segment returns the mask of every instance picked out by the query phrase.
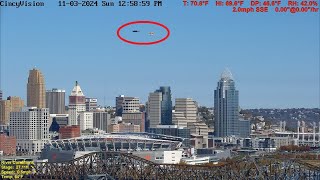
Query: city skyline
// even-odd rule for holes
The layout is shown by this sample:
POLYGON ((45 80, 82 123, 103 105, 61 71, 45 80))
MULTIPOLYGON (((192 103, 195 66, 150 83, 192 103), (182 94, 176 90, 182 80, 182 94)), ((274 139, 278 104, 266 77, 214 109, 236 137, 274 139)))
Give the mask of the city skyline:
MULTIPOLYGON (((202 102, 197 100, 192 96, 186 96, 184 97, 180 96, 176 96, 175 94, 180 92, 175 92, 174 88, 173 87, 172 99, 181 98, 192 98, 196 100, 199 104, 200 106, 213 107, 214 107, 214 103, 212 100, 212 104, 206 105, 207 104, 202 104, 202 102)), ((106 101, 106 96, 101 97, 97 98, 98 100, 98 105, 103 106, 115 106, 115 103, 111 101, 113 100, 107 99, 106 101), (106 104, 103 103, 106 102, 106 104)), ((277 108, 281 109, 290 108, 319 108, 320 106, 318 107, 301 107, 303 106, 297 107, 249 107, 247 108, 242 106, 240 100, 239 105, 240 103, 240 108, 246 109, 265 108, 277 108)), ((12 94, 8 94, 2 90, 4 100, 7 97, 12 96, 16 96, 22 98, 23 100, 27 101, 27 96, 23 96, 12 94)), ((68 102, 68 96, 71 94, 74 87, 70 89, 64 88, 63 86, 61 89, 58 85, 59 89, 66 91, 65 101, 68 102)), ((134 96, 132 97, 137 97, 141 99, 141 104, 145 104, 148 100, 148 92, 147 94, 140 97, 138 96, 134 96)), ((128 94, 118 93, 114 98, 120 95, 131 96, 130 89, 127 89, 126 92, 130 92, 128 94)), ((29 71, 34 70, 39 70, 42 74, 42 76, 46 77, 44 72, 41 69, 33 67, 35 68, 29 69, 29 71)), ((56 86, 52 87, 47 87, 47 85, 45 91, 51 91, 49 90, 54 89, 58 88, 56 86)), ((92 87, 91 89, 84 87, 85 91, 92 91, 92 87)), ((94 95, 93 95, 89 95, 85 97, 98 97, 94 95)), ((222 72, 228 70, 226 71, 230 71, 229 68, 225 68, 222 72)), ((214 88, 213 90, 212 97, 213 99, 214 97, 214 88)), ((168 85, 158 85, 161 86, 166 86, 168 85)), ((46 82, 46 84, 49 84, 49 82, 46 82)), ((27 79, 28 82, 28 76, 26 79, 27 79)), ((218 76, 217 81, 219 78, 218 76)), ((170 87, 172 87, 173 86, 168 86, 170 87)), ((110 95, 107 96, 110 97, 110 95)), ((24 105, 27 106, 27 104, 24 105)))
POLYGON ((7 0, 0 3, 0 179, 49 179, 205 179, 252 179, 275 178, 298 179, 320 179, 320 24, 319 1, 236 1, 204 0, 104 1, 65 1, 7 0))
MULTIPOLYGON (((183 3, 179 1, 172 1, 164 2, 163 7, 142 7, 128 8, 124 7, 104 8, 59 8, 54 1, 48 1, 45 8, 16 8, 2 7, 1 22, 1 31, 2 89, 5 95, 20 96, 25 99, 25 92, 20 90, 25 88, 27 70, 35 66, 45 74, 47 88, 63 88, 68 92, 72 91, 72 83, 78 79, 88 96, 98 98, 102 104, 105 95, 106 105, 114 105, 114 97, 123 94, 140 98, 142 102, 146 102, 148 93, 160 86, 171 86, 174 97, 191 97, 202 105, 213 106, 213 92, 220 74, 226 66, 231 69, 237 82, 237 89, 241 92, 240 106, 244 108, 264 108, 319 107, 319 13, 276 14, 272 12, 257 14, 233 14, 230 9, 214 7, 183 7, 183 3), (117 38, 116 31, 121 25, 136 20, 150 20, 164 24, 170 29, 171 35, 165 42, 150 46, 136 46, 124 43, 117 38)), ((126 38, 134 40, 139 39, 137 33, 131 33, 128 29, 124 29, 122 35, 126 38)), ((153 32, 158 29, 144 25, 136 28, 153 32)), ((142 41, 152 37, 146 36, 142 41)), ((156 32, 155 37, 160 33, 156 32)))

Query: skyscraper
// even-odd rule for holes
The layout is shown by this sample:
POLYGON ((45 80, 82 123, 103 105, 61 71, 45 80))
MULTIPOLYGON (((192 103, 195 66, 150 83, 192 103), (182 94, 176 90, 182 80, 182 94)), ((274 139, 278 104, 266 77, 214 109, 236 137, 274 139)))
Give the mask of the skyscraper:
POLYGON ((76 80, 76 83, 69 97, 69 125, 80 125, 80 112, 82 112, 86 111, 85 98, 80 86, 76 80))
POLYGON ((44 77, 40 71, 41 70, 33 69, 29 71, 29 74, 27 88, 27 106, 29 107, 33 107, 44 108, 46 107, 45 98, 46 94, 45 87, 45 82, 44 77))
POLYGON ((160 87, 160 89, 155 91, 154 93, 150 93, 148 99, 148 119, 151 128, 156 128, 158 124, 165 125, 171 125, 172 123, 172 107, 171 92, 170 87, 160 87))
POLYGON ((0 101, 1 101, 3 97, 3 93, 1 89, 0 91, 0 101))
POLYGON ((155 91, 162 93, 161 110, 161 125, 171 125, 172 123, 172 105, 171 94, 171 90, 169 86, 161 86, 159 90, 155 91))
POLYGON ((48 135, 49 133, 49 126, 48 122, 49 118, 49 110, 46 108, 42 108, 28 107, 19 112, 12 112, 10 115, 10 119, 9 132, 10 136, 15 136, 17 141, 17 146, 20 150, 24 150, 32 153, 39 152, 43 149, 44 145, 49 139, 48 135))
MULTIPOLYGON (((239 128, 246 124, 247 124, 249 132, 250 130, 250 124, 246 121, 239 121, 239 92, 236 90, 235 85, 231 72, 227 69, 221 74, 221 78, 218 84, 217 88, 214 92, 214 109, 215 121, 214 128, 216 137, 223 137, 235 135, 236 136, 241 136, 243 133, 240 134, 240 130, 239 128)), ((250 133, 245 133, 248 134, 250 133)))
POLYGON ((155 93, 150 93, 148 99, 147 113, 148 117, 149 125, 150 128, 156 128, 158 124, 159 126, 161 123, 161 107, 162 93, 158 92, 153 92, 155 93))
POLYGON ((62 90, 54 88, 51 90, 47 90, 46 95, 46 107, 49 108, 50 114, 65 114, 65 90, 62 90))
POLYGON ((221 74, 221 78, 218 84, 217 88, 214 92, 215 126, 214 125, 215 134, 216 136, 221 137, 229 136, 234 135, 238 135, 237 129, 237 122, 239 119, 238 105, 239 93, 235 88, 235 83, 232 76, 231 72, 227 69, 221 74))

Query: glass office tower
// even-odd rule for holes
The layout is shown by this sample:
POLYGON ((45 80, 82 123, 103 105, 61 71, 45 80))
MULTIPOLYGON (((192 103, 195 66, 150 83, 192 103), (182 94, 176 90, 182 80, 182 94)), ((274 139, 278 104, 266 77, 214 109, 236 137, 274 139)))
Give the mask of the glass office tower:
POLYGON ((156 90, 156 92, 160 92, 162 93, 161 110, 161 125, 171 125, 172 123, 172 105, 171 94, 171 90, 169 86, 161 86, 159 90, 156 90))
POLYGON ((239 134, 239 124, 238 126, 239 120, 239 92, 235 88, 235 83, 232 76, 231 72, 229 70, 225 70, 222 74, 216 90, 214 92, 215 126, 214 124, 215 136, 219 137, 223 137, 235 135, 238 136, 239 134))

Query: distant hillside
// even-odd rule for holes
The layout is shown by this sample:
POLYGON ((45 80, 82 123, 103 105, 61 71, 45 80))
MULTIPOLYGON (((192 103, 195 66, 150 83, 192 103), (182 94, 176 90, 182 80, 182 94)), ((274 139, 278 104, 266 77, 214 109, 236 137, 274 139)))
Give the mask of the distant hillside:
MULTIPOLYGON (((296 131, 297 127, 297 121, 305 121, 308 126, 310 127, 313 122, 319 123, 320 119, 320 109, 318 108, 309 109, 307 108, 294 108, 292 109, 244 109, 240 111, 240 114, 246 119, 251 120, 251 122, 253 122, 257 121, 257 116, 263 116, 267 125, 271 125, 271 124, 275 125, 279 124, 280 121, 286 121, 286 126, 287 130, 296 131)), ((213 126, 214 122, 213 108, 208 108, 203 106, 198 108, 199 114, 202 120, 209 126, 213 126)))
POLYGON ((202 106, 198 108, 198 110, 201 120, 205 122, 209 127, 212 127, 213 125, 213 119, 214 119, 212 111, 213 111, 212 108, 208 108, 204 106, 202 106))
POLYGON ((288 129, 291 130, 296 130, 297 125, 297 121, 305 121, 307 125, 312 125, 310 124, 316 121, 317 125, 320 120, 320 109, 318 108, 309 109, 307 108, 299 108, 297 109, 251 109, 241 110, 241 112, 240 113, 245 115, 245 117, 249 118, 258 116, 262 116, 264 117, 266 121, 270 121, 273 124, 277 124, 281 121, 286 121, 288 129))

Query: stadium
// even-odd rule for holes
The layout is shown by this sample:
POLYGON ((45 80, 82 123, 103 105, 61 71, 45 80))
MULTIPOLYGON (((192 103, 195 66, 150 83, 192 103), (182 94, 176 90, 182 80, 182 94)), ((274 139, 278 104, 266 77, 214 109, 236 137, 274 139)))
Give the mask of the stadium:
POLYGON ((167 150, 174 150, 180 148, 184 139, 177 137, 163 135, 147 133, 114 133, 110 134, 94 135, 82 136, 77 138, 67 139, 51 140, 45 144, 44 149, 42 150, 40 159, 48 159, 49 162, 61 162, 68 161, 94 151, 98 152, 103 151, 122 151, 126 152, 137 151, 144 151, 167 150))

